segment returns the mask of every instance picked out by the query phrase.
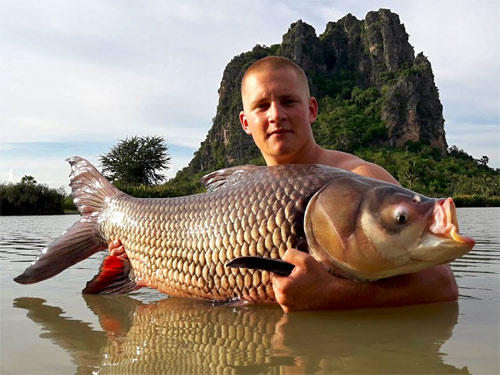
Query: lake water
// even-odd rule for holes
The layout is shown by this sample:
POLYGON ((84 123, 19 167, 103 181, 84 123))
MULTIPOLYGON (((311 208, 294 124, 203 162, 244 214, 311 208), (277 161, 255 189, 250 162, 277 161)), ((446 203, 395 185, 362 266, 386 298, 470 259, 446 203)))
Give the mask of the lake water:
POLYGON ((82 296, 81 290, 97 271, 104 254, 98 254, 51 279, 34 285, 24 286, 13 283, 12 278, 22 272, 44 246, 80 217, 72 216, 0 217, 0 274, 1 289, 0 374, 7 374, 318 374, 500 374, 500 260, 500 208, 466 208, 458 210, 461 232, 476 239, 477 245, 471 253, 452 263, 460 291, 458 302, 385 309, 371 309, 347 311, 305 312, 284 314, 278 306, 252 306, 237 308, 184 299, 170 298, 145 288, 126 296, 82 296))

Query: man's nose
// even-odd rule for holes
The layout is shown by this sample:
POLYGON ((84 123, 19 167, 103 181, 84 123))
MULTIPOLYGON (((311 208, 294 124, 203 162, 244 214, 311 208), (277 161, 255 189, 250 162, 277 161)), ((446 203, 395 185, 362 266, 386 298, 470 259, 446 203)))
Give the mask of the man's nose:
POLYGON ((277 122, 281 121, 284 117, 285 115, 282 106, 277 102, 271 102, 268 112, 268 118, 270 122, 277 122))

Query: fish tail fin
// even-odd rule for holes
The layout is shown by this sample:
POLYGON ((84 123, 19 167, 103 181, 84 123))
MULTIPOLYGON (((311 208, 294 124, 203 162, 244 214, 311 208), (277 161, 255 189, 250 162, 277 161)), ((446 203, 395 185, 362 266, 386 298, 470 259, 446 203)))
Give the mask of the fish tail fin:
POLYGON ((85 159, 75 156, 67 159, 71 166, 70 185, 75 203, 82 217, 80 221, 76 223, 59 237, 42 250, 34 262, 20 275, 13 280, 22 284, 29 284, 39 282, 54 276, 71 266, 89 257, 99 251, 107 248, 107 242, 98 232, 98 218, 106 203, 107 198, 124 193, 115 188, 85 159))
POLYGON ((76 223, 61 236, 48 245, 22 274, 13 279, 19 284, 30 284, 45 280, 54 276, 71 266, 87 258, 97 252, 106 248, 106 242, 97 235, 95 220, 85 220, 83 219, 76 223))

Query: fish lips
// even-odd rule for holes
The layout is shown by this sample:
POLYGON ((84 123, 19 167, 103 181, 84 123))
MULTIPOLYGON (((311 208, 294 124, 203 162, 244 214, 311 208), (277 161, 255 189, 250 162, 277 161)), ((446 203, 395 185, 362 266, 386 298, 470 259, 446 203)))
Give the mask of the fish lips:
POLYGON ((475 242, 469 243, 459 242, 451 237, 448 238, 436 235, 432 233, 425 232, 418 247, 409 252, 410 259, 414 261, 438 264, 449 262, 466 254, 473 248, 475 242))
POLYGON ((449 238, 458 243, 466 245, 474 246, 475 242, 472 238, 459 234, 459 229, 455 205, 451 197, 437 201, 434 207, 433 217, 433 221, 429 228, 430 232, 438 236, 449 238))
POLYGON ((475 240, 459 233, 458 222, 456 212, 456 208, 452 198, 436 200, 432 216, 432 221, 423 235, 420 244, 417 248, 410 252, 410 256, 412 260, 428 262, 435 261, 440 261, 440 263, 448 262, 459 257, 464 255, 472 249, 475 244, 475 240))

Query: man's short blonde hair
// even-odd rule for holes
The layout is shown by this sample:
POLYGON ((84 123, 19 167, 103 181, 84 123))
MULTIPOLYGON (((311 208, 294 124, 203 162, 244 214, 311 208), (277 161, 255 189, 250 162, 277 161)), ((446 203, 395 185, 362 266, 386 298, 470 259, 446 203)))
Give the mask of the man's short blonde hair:
POLYGON ((243 97, 243 89, 246 79, 252 75, 261 71, 269 69, 275 70, 284 69, 290 69, 294 70, 306 89, 308 97, 310 96, 310 91, 308 81, 304 71, 297 64, 291 60, 287 58, 279 56, 267 56, 253 63, 246 71, 242 79, 241 84, 241 93, 243 97))

